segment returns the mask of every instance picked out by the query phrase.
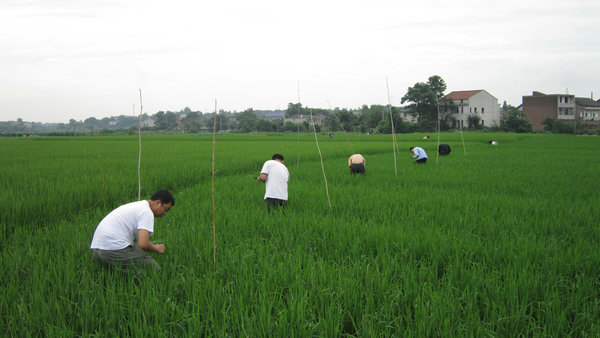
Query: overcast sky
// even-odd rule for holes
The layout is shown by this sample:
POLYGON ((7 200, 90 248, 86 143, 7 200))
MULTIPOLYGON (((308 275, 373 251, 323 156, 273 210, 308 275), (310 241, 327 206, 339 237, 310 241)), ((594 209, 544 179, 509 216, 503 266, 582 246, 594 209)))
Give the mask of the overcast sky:
POLYGON ((493 0, 428 0, 414 1, 392 0, 245 0, 202 1, 198 0, 1 0, 0 9, 0 121, 15 120, 53 122, 138 114, 140 110, 139 88, 142 92, 143 112, 153 114, 161 110, 179 111, 185 107, 206 112, 214 112, 216 99, 218 109, 241 111, 248 109, 285 109, 288 103, 300 101, 303 106, 326 108, 355 108, 367 104, 388 104, 387 79, 392 104, 398 105, 409 86, 426 81, 430 75, 440 75, 447 83, 447 91, 484 89, 503 102, 516 106, 534 90, 552 94, 568 92, 577 96, 600 98, 600 0, 493 0))

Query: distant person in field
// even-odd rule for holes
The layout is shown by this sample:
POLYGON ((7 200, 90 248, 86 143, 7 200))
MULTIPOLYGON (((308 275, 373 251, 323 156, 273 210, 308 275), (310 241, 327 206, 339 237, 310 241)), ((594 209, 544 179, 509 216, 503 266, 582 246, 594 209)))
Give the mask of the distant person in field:
POLYGON ((348 165, 350 169, 350 173, 352 174, 356 174, 358 173, 362 174, 366 174, 365 166, 366 162, 365 158, 360 154, 352 154, 348 159, 348 165))
POLYGON ((288 188, 289 172, 284 163, 284 157, 280 154, 274 154, 271 160, 266 161, 263 166, 260 174, 257 178, 257 181, 261 182, 265 182, 265 186, 266 188, 264 198, 266 205, 269 210, 280 206, 284 207, 287 205, 288 197, 288 188))
POLYGON ((428 157, 424 149, 420 147, 410 147, 409 149, 414 155, 410 158, 416 159, 416 163, 421 164, 423 164, 427 162, 428 157))
POLYGON ((492 145, 497 146, 498 144, 498 142, 494 140, 489 140, 489 141, 488 143, 492 145))
POLYGON ((126 267, 136 266, 149 267, 160 271, 160 266, 147 252, 152 252, 163 254, 166 248, 164 244, 154 244, 150 242, 150 238, 154 232, 154 218, 163 216, 176 204, 173 196, 168 190, 160 190, 155 193, 149 199, 125 204, 113 210, 100 222, 95 231, 90 247, 93 251, 93 259, 101 265, 110 267, 117 266, 126 267))

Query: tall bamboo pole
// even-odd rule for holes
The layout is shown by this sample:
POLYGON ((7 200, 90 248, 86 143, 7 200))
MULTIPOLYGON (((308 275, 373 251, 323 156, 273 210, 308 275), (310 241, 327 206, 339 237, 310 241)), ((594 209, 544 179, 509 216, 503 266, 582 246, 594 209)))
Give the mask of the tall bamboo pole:
MULTIPOLYGON (((463 123, 462 117, 459 124, 460 131, 462 142, 463 149, 464 153, 465 158, 466 156, 466 150, 464 142, 464 138, 462 128, 462 121, 463 123)), ((463 115, 462 112, 461 115, 463 115)))
MULTIPOLYGON (((300 153, 300 124, 298 124, 297 129, 297 166, 299 169, 300 153)), ((298 81, 297 87, 298 93, 298 110, 297 114, 299 114, 301 118, 300 109, 300 94, 299 79, 298 81)))
POLYGON ((143 108, 142 99, 142 93, 141 88, 137 88, 139 89, 140 103, 140 110, 138 128, 138 141, 139 145, 138 158, 138 201, 141 200, 141 153, 142 149, 141 138, 141 121, 143 108))
POLYGON ((388 101, 390 108, 390 119, 391 123, 392 141, 393 145, 394 161, 394 165, 395 173, 396 177, 398 175, 397 168, 397 163, 396 154, 397 146, 394 128, 392 112, 392 106, 389 91, 389 86, 387 76, 386 78, 386 84, 388 97, 388 101))
POLYGON ((216 272, 216 216, 215 193, 215 155, 216 133, 217 111, 217 102, 215 99, 215 108, 213 130, 213 136, 212 159, 212 197, 213 219, 212 218, 213 225, 213 272, 216 272))
POLYGON ((315 125, 313 120, 312 111, 311 109, 310 113, 311 117, 311 121, 313 128, 317 149, 320 157, 320 161, 324 178, 325 188, 329 206, 330 210, 332 207, 328 189, 328 184, 326 176, 324 169, 324 166, 322 156, 318 142, 315 125))
POLYGON ((436 164, 438 164, 439 156, 440 136, 440 122, 441 124, 440 118, 440 114, 439 103, 436 95, 437 116, 437 139, 436 158, 436 164))

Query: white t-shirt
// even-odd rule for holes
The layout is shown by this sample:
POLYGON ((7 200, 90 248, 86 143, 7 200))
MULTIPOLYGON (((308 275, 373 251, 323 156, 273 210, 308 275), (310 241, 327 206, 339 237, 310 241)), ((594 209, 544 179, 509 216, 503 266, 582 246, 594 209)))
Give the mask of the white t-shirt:
POLYGON ((288 170, 283 163, 275 160, 269 160, 264 163, 261 174, 267 174, 266 185, 266 189, 265 193, 264 198, 273 198, 283 200, 288 200, 288 192, 287 185, 289 178, 289 174, 288 170))
POLYGON ((148 201, 142 200, 143 201, 132 202, 121 206, 109 213, 99 224, 94 234, 90 248, 92 249, 111 250, 118 250, 123 249, 130 245, 133 245, 137 238, 139 229, 148 230, 152 236, 154 224, 154 215, 151 210, 148 201))

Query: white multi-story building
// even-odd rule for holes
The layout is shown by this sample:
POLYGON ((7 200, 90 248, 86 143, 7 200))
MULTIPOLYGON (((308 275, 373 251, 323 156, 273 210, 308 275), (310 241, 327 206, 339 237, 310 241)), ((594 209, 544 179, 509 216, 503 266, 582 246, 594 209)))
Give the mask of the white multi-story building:
POLYGON ((484 90, 470 90, 466 91, 452 91, 444 97, 453 101, 456 106, 451 113, 453 113, 457 121, 453 127, 458 128, 464 128, 468 127, 468 119, 469 115, 477 115, 480 119, 480 125, 488 127, 495 127, 500 126, 500 106, 498 103, 498 99, 486 91, 484 90))

